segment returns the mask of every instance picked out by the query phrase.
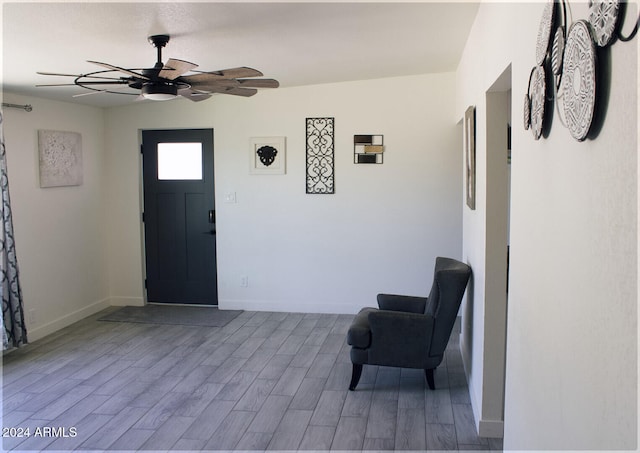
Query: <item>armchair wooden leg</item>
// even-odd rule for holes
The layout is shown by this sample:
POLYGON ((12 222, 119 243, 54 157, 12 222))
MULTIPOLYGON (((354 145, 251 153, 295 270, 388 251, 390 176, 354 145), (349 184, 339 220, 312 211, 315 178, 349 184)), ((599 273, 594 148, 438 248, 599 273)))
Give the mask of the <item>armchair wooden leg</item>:
POLYGON ((431 390, 435 390, 434 377, 434 369, 426 369, 425 372, 426 378, 428 385, 431 390))
POLYGON ((351 383, 350 381, 349 390, 351 391, 355 390, 356 386, 357 386, 361 376, 363 368, 363 364, 356 364, 354 363, 353 365, 351 383))

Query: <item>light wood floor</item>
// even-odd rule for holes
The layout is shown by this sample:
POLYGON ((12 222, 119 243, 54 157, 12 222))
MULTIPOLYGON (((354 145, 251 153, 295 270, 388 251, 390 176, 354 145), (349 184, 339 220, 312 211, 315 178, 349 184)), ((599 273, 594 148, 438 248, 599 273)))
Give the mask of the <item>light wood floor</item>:
POLYGON ((435 371, 436 391, 426 388, 423 371, 366 366, 356 392, 347 391, 351 370, 346 334, 353 316, 345 315, 245 312, 224 328, 150 325, 96 321, 113 307, 3 357, 3 424, 5 436, 19 434, 7 428, 30 429, 30 438, 3 437, 3 450, 122 450, 180 451, 184 450, 501 450, 501 441, 477 437, 458 345, 458 334, 454 332, 443 364, 435 371), (44 427, 56 429, 46 433, 44 427))

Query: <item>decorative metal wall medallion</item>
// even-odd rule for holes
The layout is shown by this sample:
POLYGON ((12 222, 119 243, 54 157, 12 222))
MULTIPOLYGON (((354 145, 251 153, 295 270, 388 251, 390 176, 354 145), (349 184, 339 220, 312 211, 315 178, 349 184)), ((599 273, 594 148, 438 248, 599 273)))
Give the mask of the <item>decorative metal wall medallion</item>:
POLYGON ((530 128, 531 124, 531 104, 529 94, 525 94, 524 99, 523 114, 524 125, 524 129, 527 130, 530 128))
POLYGON ((263 165, 267 167, 271 165, 274 161, 278 153, 277 149, 273 147, 268 145, 264 145, 257 150, 257 154, 259 158, 263 165))
POLYGON ((563 64, 563 86, 564 108, 566 124, 572 136, 579 141, 585 140, 590 128, 593 118, 596 95, 596 72, 595 49, 588 22, 581 20, 573 24, 568 32, 563 64))
POLYGON ((589 21, 593 28, 595 42, 598 46, 603 47, 607 46, 612 40, 615 33, 619 15, 619 0, 592 0, 590 8, 589 21))
POLYGON ((306 118, 306 193, 313 194, 333 194, 335 191, 334 180, 334 118, 306 118))
POLYGON ((552 70, 554 75, 560 75, 562 70, 562 62, 564 53, 565 43, 565 29, 561 26, 557 28, 554 38, 552 46, 551 63, 552 70))
POLYGON ((536 66, 532 75, 529 88, 531 107, 531 129, 535 139, 538 140, 542 133, 545 110, 546 94, 546 78, 545 71, 543 66, 536 66))
POLYGON ((542 65, 546 57, 549 48, 552 25, 554 20, 555 10, 555 0, 549 0, 545 6, 539 27, 537 40, 536 55, 536 61, 538 65, 542 65))

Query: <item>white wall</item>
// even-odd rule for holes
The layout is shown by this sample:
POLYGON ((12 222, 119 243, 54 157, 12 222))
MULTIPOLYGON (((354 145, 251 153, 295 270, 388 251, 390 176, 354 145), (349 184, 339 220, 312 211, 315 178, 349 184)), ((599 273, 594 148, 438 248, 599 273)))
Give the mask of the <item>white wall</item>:
MULTIPOLYGON (((535 62, 537 30, 545 3, 482 3, 457 72, 456 118, 461 118, 468 104, 477 106, 477 210, 464 210, 463 257, 473 265, 474 279, 471 315, 473 324, 462 343, 476 421, 480 427, 496 395, 487 391, 485 380, 494 364, 486 360, 494 351, 485 350, 501 332, 489 328, 493 319, 488 315, 486 252, 487 180, 486 93, 507 67, 512 66, 512 90, 511 240, 510 287, 508 311, 504 440, 505 450, 584 449, 635 449, 637 444, 637 344, 638 260, 637 57, 638 37, 631 43, 616 43, 611 49, 611 82, 606 117, 597 138, 580 143, 574 140, 555 115, 548 137, 537 141, 522 126, 522 100, 527 90, 529 73, 535 62)), ((570 3, 570 11, 574 20, 588 17, 587 3, 570 3)), ((632 3, 627 19, 637 18, 637 9, 632 3)))
POLYGON ((109 305, 105 231, 104 226, 102 161, 104 145, 104 117, 102 109, 87 107, 4 93, 4 102, 33 105, 33 112, 3 108, 5 140, 16 244, 29 341, 36 340, 109 305), (41 189, 39 185, 38 129, 79 132, 82 136, 83 182, 82 186, 41 189))
POLYGON ((127 107, 106 110, 4 93, 5 102, 34 104, 34 112, 5 109, 5 129, 17 244, 26 312, 35 311, 35 322, 27 321, 31 342, 109 305, 144 304, 139 129, 214 127, 218 231, 218 265, 221 307, 266 310, 354 312, 362 306, 374 304, 377 291, 424 294, 428 291, 434 259, 437 255, 461 257, 461 211, 460 138, 450 120, 453 116, 454 74, 438 74, 266 91, 250 99, 217 96, 207 102, 135 103, 127 107), (80 131, 83 139, 84 184, 79 187, 40 189, 38 180, 37 129, 80 131), (305 117, 333 115, 336 119, 336 195, 305 195, 305 117), (248 149, 250 136, 287 136, 287 174, 280 176, 249 176, 248 149), (353 134, 384 133, 386 148, 384 165, 353 165, 353 134), (236 192, 237 204, 221 203, 225 192, 236 192), (249 287, 240 287, 240 275, 248 275, 249 287))
POLYGON ((219 298, 221 308, 353 313, 362 306, 375 304, 375 294, 382 291, 421 294, 428 293, 435 255, 461 257, 461 174, 460 138, 453 121, 455 74, 436 74, 263 91, 249 99, 221 95, 200 103, 179 100, 168 103, 141 103, 106 111, 106 162, 108 187, 108 222, 112 303, 143 304, 143 260, 141 240, 139 130, 149 128, 190 128, 209 127, 214 128, 219 298), (335 116, 335 195, 306 195, 305 190, 305 117, 335 116), (285 175, 249 175, 249 138, 259 136, 285 136, 287 141, 287 169, 285 175), (383 165, 353 165, 353 134, 383 134, 386 148, 383 165), (224 193, 236 192, 236 204, 223 203, 224 193), (249 286, 240 287, 240 276, 247 275, 249 286))

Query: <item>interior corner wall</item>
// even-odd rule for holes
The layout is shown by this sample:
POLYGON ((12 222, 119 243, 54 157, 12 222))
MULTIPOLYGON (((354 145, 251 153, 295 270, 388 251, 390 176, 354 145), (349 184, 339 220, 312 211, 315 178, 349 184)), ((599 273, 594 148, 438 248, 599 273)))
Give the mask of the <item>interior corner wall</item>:
MULTIPOLYGON (((637 448, 637 410, 638 192, 638 36, 631 43, 615 42, 598 68, 611 78, 598 88, 599 102, 607 105, 597 118, 597 134, 581 143, 573 139, 554 111, 547 112, 550 129, 539 141, 523 128, 522 99, 528 90, 529 74, 534 65, 538 29, 545 3, 482 3, 471 31, 457 73, 456 118, 462 118, 468 105, 476 105, 477 149, 476 210, 463 209, 463 258, 473 266, 474 276, 464 309, 462 349, 477 424, 482 421, 487 405, 495 404, 486 388, 486 353, 494 334, 485 328, 487 313, 486 223, 487 207, 486 94, 507 67, 512 66, 512 137, 510 231, 510 271, 508 304, 504 420, 504 450, 604 450, 637 448)), ((569 12, 574 21, 588 18, 587 3, 568 2, 569 12)), ((629 2, 625 30, 637 16, 637 4, 629 2)))
POLYGON ((6 147, 9 182, 17 254, 29 342, 34 341, 109 306, 108 272, 104 223, 103 159, 104 139, 104 115, 102 109, 5 93, 2 101, 18 104, 32 104, 32 112, 10 108, 3 108, 3 128, 6 147), (38 133, 40 129, 77 132, 82 136, 83 183, 78 186, 47 188, 40 188, 39 171, 38 133))
POLYGON ((214 139, 219 307, 276 311, 354 313, 363 306, 374 305, 377 292, 426 295, 430 287, 435 256, 461 257, 461 141, 453 120, 455 74, 447 73, 259 91, 252 99, 218 95, 204 102, 194 103, 184 100, 161 103, 143 103, 106 110, 106 162, 109 178, 109 256, 112 293, 132 303, 143 302, 143 266, 141 223, 139 130, 144 129, 183 128, 214 128, 214 139), (305 194, 305 121, 307 117, 335 117, 335 195, 305 194), (286 173, 282 175, 251 175, 249 148, 251 137, 286 136, 286 173), (354 134, 383 134, 385 150, 383 164, 354 164, 354 134), (227 194, 235 194, 236 203, 224 203, 227 194), (243 275, 249 285, 240 286, 243 275))

